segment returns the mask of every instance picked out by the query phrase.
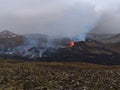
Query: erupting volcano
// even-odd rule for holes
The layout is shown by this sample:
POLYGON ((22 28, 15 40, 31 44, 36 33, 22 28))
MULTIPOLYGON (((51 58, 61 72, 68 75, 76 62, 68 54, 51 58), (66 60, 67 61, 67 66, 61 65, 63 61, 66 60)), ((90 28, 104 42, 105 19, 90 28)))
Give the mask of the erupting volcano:
POLYGON ((75 44, 72 40, 70 43, 70 47, 73 47, 75 44))

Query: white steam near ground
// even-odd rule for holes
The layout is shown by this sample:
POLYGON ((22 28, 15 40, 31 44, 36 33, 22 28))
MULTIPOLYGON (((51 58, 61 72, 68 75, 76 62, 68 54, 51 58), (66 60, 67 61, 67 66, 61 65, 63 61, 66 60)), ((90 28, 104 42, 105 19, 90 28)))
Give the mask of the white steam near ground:
POLYGON ((120 5, 120 1, 118 0, 50 0, 23 0, 1 0, 0 3, 0 12, 1 10, 0 17, 0 30, 7 29, 16 33, 21 34, 38 33, 47 34, 52 36, 67 37, 75 38, 77 40, 84 40, 86 36, 86 34, 93 30, 93 32, 102 33, 119 33, 120 25, 119 27, 120 15, 120 11, 119 7, 120 5))

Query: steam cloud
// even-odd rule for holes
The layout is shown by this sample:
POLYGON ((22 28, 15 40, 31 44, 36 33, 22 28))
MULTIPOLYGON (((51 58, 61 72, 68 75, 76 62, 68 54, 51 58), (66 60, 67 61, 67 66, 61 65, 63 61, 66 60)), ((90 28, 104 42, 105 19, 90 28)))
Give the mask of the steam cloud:
MULTIPOLYGON (((39 33, 48 34, 52 36, 63 37, 69 37, 74 38, 78 40, 84 40, 85 38, 86 33, 88 33, 94 26, 98 19, 98 16, 94 9, 94 6, 84 2, 74 1, 73 0, 71 1, 65 0, 67 1, 62 1, 56 0, 58 1, 53 0, 48 7, 46 6, 41 6, 41 8, 43 7, 45 8, 44 11, 40 10, 36 11, 30 11, 26 9, 22 11, 20 11, 14 10, 14 13, 10 13, 10 14, 0 18, 1 19, 0 23, 2 23, 2 27, 6 27, 11 30, 14 30, 19 33, 29 33, 27 32, 34 33, 39 33), (11 23, 12 20, 12 25, 11 23)), ((32 10, 36 9, 37 8, 32 8, 32 10)), ((48 4, 44 4, 47 5, 49 5, 48 4)), ((47 1, 45 2, 47 3, 47 1)))
MULTIPOLYGON (((93 30, 93 32, 102 33, 108 32, 113 33, 118 33, 120 29, 120 24, 119 26, 120 20, 120 0, 33 0, 6 0, 2 1, 2 0, 0 2, 0 12, 1 10, 0 17, 0 30, 7 29, 13 32, 21 34, 38 33, 47 34, 53 37, 58 37, 56 38, 63 37, 68 37, 75 40, 76 41, 85 40, 87 33, 88 33, 93 30)), ((9 48, 6 52, 3 50, 0 51, 0 54, 4 53, 8 54, 12 54, 16 53, 21 54, 24 56, 29 56, 32 58, 37 56, 42 57, 43 53, 47 50, 46 49, 53 46, 55 50, 57 46, 57 44, 55 48, 50 40, 43 42, 43 46, 38 40, 28 37, 26 41, 23 45, 18 47, 14 49, 9 48)))
POLYGON ((96 32, 114 32, 118 33, 120 28, 118 22, 119 24, 120 18, 119 7, 120 1, 118 0, 71 0, 50 0, 52 1, 46 0, 43 1, 39 0, 34 0, 36 1, 28 0, 24 0, 16 1, 18 0, 12 1, 7 0, 4 2, 5 1, 1 2, 0 3, 2 3, 1 8, 8 7, 5 9, 1 10, 0 19, 0 28, 1 30, 6 29, 10 30, 16 33, 24 34, 31 33, 39 33, 48 34, 52 36, 69 37, 73 38, 76 40, 84 40, 86 36, 86 34, 92 30, 96 32), (107 25, 103 23, 103 22, 107 23, 107 25), (8 2, 7 4, 5 3, 8 2), (111 23, 108 22, 110 21, 111 23), (112 20, 111 18, 112 16, 112 20), (117 30, 116 28, 117 26, 117 30))

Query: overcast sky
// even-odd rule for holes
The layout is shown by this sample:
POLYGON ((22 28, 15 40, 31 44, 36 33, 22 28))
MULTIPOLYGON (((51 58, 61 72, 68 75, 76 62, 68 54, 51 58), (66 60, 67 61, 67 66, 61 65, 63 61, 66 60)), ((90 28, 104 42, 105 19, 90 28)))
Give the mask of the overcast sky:
POLYGON ((58 35, 66 35, 71 36, 78 35, 83 33, 87 33, 91 30, 94 29, 94 31, 101 32, 116 33, 120 33, 120 24, 119 26, 120 20, 120 0, 0 0, 0 31, 4 30, 6 29, 16 33, 22 34, 33 33, 55 34, 58 35), (103 23, 104 21, 104 25, 103 23))

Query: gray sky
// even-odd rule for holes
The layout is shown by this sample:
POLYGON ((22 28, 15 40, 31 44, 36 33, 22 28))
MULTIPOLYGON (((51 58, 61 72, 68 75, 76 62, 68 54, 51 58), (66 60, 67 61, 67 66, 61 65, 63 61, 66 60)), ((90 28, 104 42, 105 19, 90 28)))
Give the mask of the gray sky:
POLYGON ((72 36, 79 35, 83 33, 87 33, 92 29, 94 29, 94 31, 101 32, 105 32, 120 33, 119 29, 120 27, 119 23, 120 19, 120 0, 0 0, 0 31, 6 29, 16 33, 22 34, 33 33, 41 33, 55 35, 63 35, 72 36), (103 23, 101 22, 105 22, 109 24, 105 25, 103 25, 98 23, 103 23), (107 20, 103 20, 104 17, 107 20), (104 13, 108 13, 106 14, 104 16, 104 13), (113 27, 111 30, 110 27, 113 27), (110 23, 107 22, 112 22, 110 23), (94 28, 95 26, 95 30, 94 28))

